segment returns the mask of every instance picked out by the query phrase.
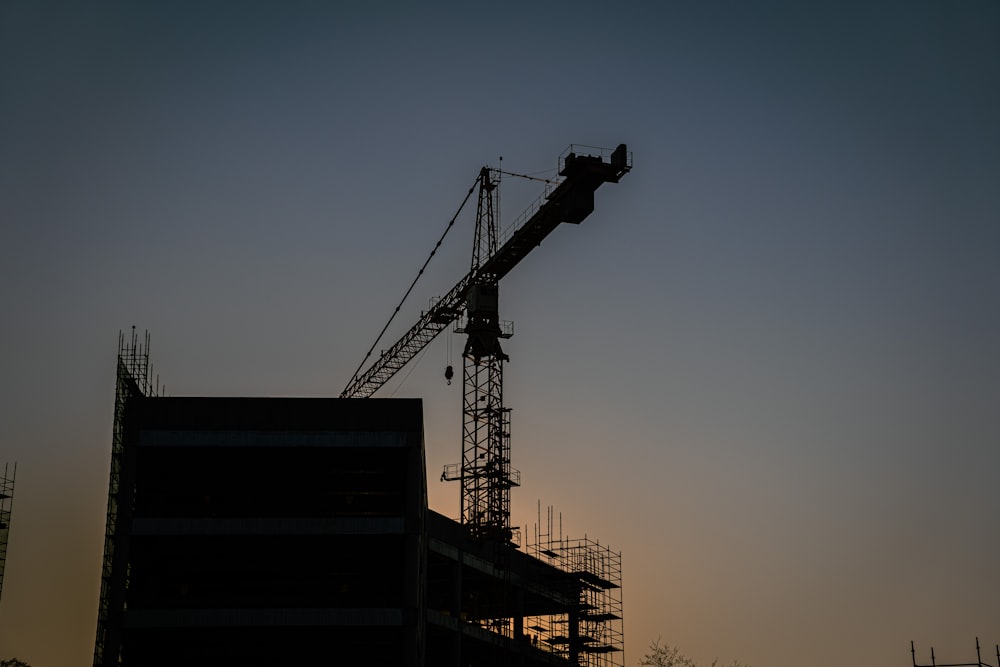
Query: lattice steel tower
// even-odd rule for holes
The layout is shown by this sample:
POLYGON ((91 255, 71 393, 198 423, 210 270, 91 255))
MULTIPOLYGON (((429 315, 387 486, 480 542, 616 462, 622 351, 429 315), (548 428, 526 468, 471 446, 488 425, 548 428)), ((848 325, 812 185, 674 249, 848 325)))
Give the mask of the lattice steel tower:
POLYGON ((481 270, 483 263, 497 252, 498 234, 496 217, 499 173, 485 167, 481 169, 471 272, 476 276, 467 297, 465 324, 455 330, 468 336, 463 354, 463 455, 459 473, 461 484, 461 520, 475 537, 496 539, 506 542, 511 539, 510 520, 510 488, 518 484, 516 473, 512 474, 510 456, 510 409, 504 406, 502 386, 503 365, 509 358, 502 350, 500 339, 510 337, 513 328, 499 319, 499 279, 493 272, 481 270))

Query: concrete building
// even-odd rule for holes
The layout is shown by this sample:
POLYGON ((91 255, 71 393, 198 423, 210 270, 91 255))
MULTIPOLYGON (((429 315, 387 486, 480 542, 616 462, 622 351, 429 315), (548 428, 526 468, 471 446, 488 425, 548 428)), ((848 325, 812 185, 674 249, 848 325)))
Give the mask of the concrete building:
POLYGON ((620 555, 594 543, 544 537, 525 550, 511 544, 472 539, 463 525, 427 509, 421 401, 414 399, 321 399, 162 397, 150 382, 146 354, 134 338, 120 349, 105 555, 94 665, 339 665, 621 665, 620 555))

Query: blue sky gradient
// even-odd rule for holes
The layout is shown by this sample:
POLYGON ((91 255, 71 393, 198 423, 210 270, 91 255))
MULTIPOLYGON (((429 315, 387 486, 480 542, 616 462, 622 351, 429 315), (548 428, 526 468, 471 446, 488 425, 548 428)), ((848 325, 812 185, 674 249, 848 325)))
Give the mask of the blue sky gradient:
MULTIPOLYGON (((0 405, 0 461, 18 460, 17 493, 0 617, 0 658, 15 655, 37 667, 88 664, 93 650, 110 450, 116 334, 134 324, 153 333, 153 361, 171 395, 337 395, 484 163, 524 173, 551 170, 567 144, 630 145, 636 169, 619 183, 598 190, 595 213, 581 225, 557 230, 501 284, 503 317, 516 321, 504 391, 513 412, 513 462, 525 484, 514 492, 514 522, 533 525, 537 499, 563 513, 566 533, 595 537, 623 551, 627 665, 658 635, 704 663, 737 659, 762 667, 906 664, 910 640, 952 662, 968 661, 976 635, 989 647, 1000 641, 1000 492, 1000 9, 995 2, 760 3, 372 3, 348 9, 333 3, 77 3, 10 1, 0 6, 0 405)), ((460 391, 441 376, 462 347, 439 339, 385 395, 424 397, 432 508, 456 515, 459 489, 436 481, 441 465, 460 458, 460 391)), ((449 289, 469 264, 472 219, 465 217, 399 320, 401 334, 429 299, 449 289)), ((515 217, 538 191, 508 178, 503 184, 503 221, 515 217)))

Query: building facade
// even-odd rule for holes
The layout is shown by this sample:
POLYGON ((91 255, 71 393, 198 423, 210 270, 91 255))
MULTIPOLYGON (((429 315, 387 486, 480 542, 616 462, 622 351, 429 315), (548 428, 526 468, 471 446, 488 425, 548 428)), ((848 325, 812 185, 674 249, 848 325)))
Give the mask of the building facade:
POLYGON ((607 551, 618 568, 607 576, 605 553, 588 547, 577 559, 574 543, 549 539, 524 551, 511 543, 474 539, 461 523, 427 510, 421 400, 410 399, 242 398, 163 397, 148 380, 147 361, 135 338, 120 351, 104 562, 94 666, 311 665, 363 664, 368 666, 621 665, 621 598, 607 592, 620 590, 620 555, 607 551))

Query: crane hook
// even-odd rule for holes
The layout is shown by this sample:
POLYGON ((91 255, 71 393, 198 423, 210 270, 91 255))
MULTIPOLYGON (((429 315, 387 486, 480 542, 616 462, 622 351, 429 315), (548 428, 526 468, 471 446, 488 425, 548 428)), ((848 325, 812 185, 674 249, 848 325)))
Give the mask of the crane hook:
POLYGON ((449 386, 452 384, 452 379, 454 375, 453 367, 450 365, 448 365, 445 370, 444 374, 446 379, 449 386))

